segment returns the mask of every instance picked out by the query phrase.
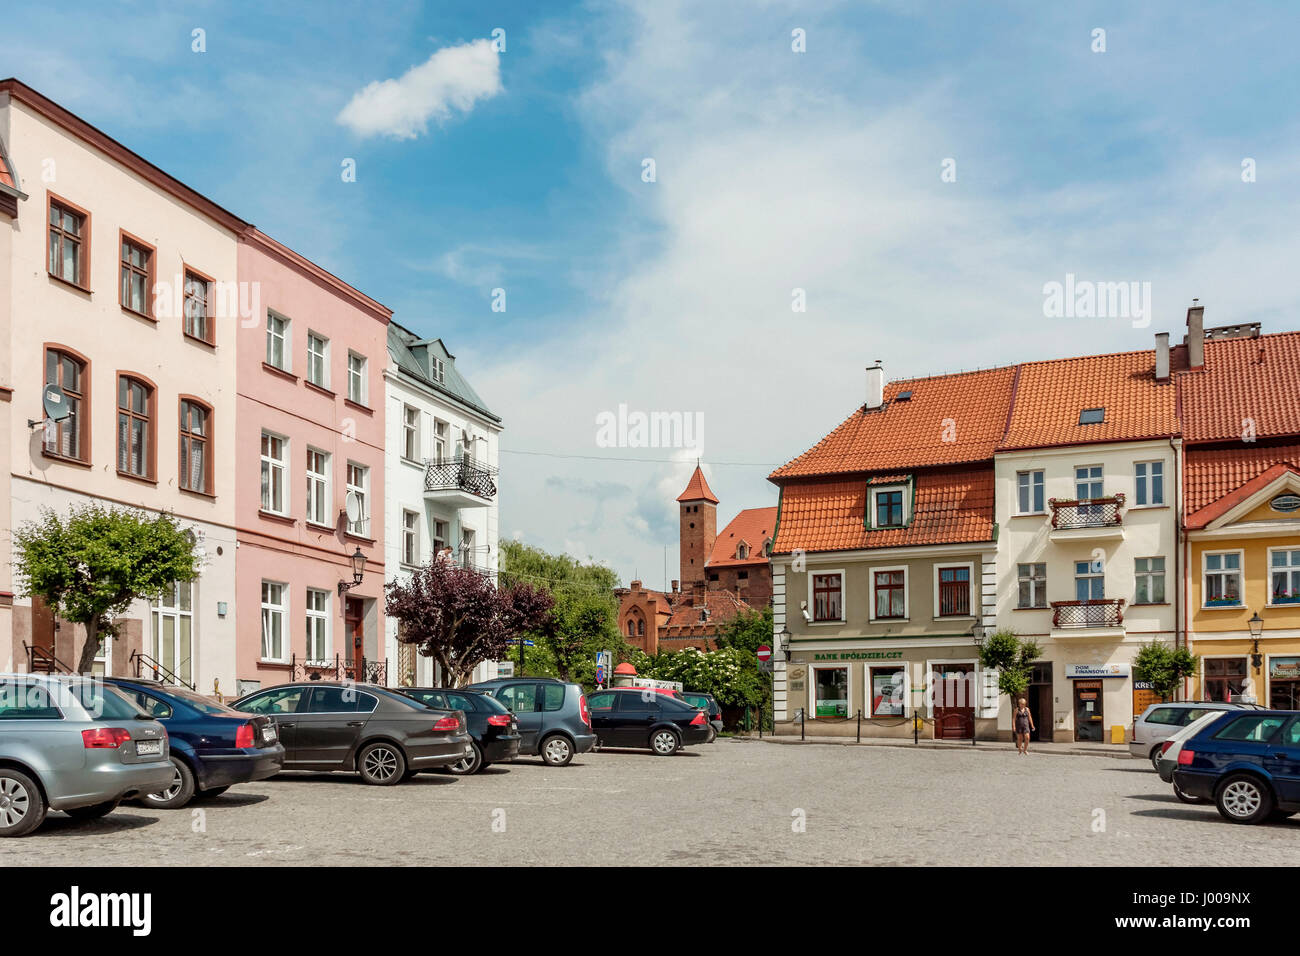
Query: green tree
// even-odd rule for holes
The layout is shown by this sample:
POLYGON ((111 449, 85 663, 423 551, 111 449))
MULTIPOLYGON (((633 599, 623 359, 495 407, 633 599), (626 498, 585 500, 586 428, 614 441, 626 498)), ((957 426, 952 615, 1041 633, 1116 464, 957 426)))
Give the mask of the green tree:
POLYGON ((1041 647, 1033 640, 1022 640, 1012 631, 1000 631, 987 638, 980 650, 981 666, 986 669, 997 669, 999 673, 998 689, 1010 697, 1014 709, 1017 700, 1025 694, 1032 676, 1032 664, 1041 654, 1041 647))
MULTIPOLYGON (((554 555, 509 539, 501 544, 502 563, 499 575, 503 585, 528 584, 547 591, 555 601, 550 615, 538 626, 524 633, 524 638, 534 640, 534 647, 527 648, 523 664, 529 674, 551 676, 586 684, 594 684, 595 658, 598 651, 614 651, 616 657, 623 657, 628 649, 617 627, 618 602, 613 593, 619 580, 613 570, 602 564, 584 564, 566 555, 554 555)), ((517 658, 517 643, 510 653, 517 658)))
POLYGON ((193 535, 168 512, 153 514, 93 504, 72 507, 65 519, 51 509, 43 509, 39 520, 28 522, 14 531, 15 569, 22 596, 38 596, 63 620, 85 626, 86 639, 75 668, 78 673, 91 673, 101 638, 115 633, 114 618, 126 612, 135 600, 157 598, 170 584, 192 580, 196 575, 193 535))
POLYGON ((719 648, 734 648, 755 654, 759 646, 764 645, 773 646, 773 612, 770 606, 760 611, 749 611, 741 614, 732 620, 720 625, 716 637, 716 642, 719 648))
POLYGON ((1185 677, 1194 675, 1198 669, 1198 658, 1185 648, 1174 648, 1166 643, 1153 641, 1140 647, 1134 659, 1134 675, 1137 680, 1150 682, 1153 690, 1165 701, 1171 699, 1185 677))

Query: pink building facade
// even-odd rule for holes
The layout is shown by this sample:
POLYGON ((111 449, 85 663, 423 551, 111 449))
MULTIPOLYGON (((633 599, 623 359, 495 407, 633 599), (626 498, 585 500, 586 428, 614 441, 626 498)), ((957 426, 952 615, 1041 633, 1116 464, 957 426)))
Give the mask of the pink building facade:
POLYGON ((388 682, 384 649, 384 378, 390 310, 254 228, 239 238, 238 277, 259 290, 261 318, 243 323, 238 336, 236 404, 237 655, 239 692, 313 676, 388 682), (366 561, 360 582, 355 584, 354 557, 359 551, 366 561))

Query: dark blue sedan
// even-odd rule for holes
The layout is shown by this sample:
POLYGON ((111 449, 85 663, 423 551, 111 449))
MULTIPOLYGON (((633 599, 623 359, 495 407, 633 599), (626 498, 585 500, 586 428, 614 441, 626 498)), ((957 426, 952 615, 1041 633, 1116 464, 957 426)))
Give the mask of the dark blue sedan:
POLYGON ((274 724, 268 717, 241 713, 188 689, 151 680, 111 677, 103 679, 164 725, 170 740, 170 752, 174 773, 172 785, 166 790, 141 797, 142 802, 153 808, 172 809, 186 806, 196 795, 215 797, 233 785, 262 779, 275 775, 283 768, 285 751, 278 739, 274 724))
POLYGON ((1175 785, 1186 794, 1214 801, 1221 815, 1229 822, 1247 824, 1288 817, 1300 810, 1300 711, 1261 710, 1229 715, 1213 722, 1183 743, 1173 777, 1175 785))

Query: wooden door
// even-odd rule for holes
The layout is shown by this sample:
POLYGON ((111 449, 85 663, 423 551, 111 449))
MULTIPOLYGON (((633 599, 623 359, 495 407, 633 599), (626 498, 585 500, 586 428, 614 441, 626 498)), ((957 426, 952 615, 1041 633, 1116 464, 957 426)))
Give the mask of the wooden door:
MULTIPOLYGON (((345 601, 345 638, 347 643, 346 654, 346 660, 355 665, 360 663, 364 656, 364 605, 361 600, 349 597, 345 601)), ((364 675, 357 673, 355 680, 364 680, 364 675)))
POLYGON ((974 736, 975 718, 974 704, 977 691, 974 685, 974 664, 947 664, 933 666, 933 693, 934 731, 936 739, 970 739, 974 736))

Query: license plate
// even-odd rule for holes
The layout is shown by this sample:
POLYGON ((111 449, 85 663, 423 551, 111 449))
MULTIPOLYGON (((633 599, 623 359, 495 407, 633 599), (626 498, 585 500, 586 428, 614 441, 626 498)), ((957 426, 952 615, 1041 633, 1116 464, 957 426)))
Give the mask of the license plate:
POLYGON ((272 743, 276 742, 276 732, 273 726, 267 726, 262 729, 262 737, 265 743, 272 743))
POLYGON ((153 740, 138 740, 136 744, 137 755, 143 756, 148 755, 160 755, 162 751, 162 742, 153 740))

